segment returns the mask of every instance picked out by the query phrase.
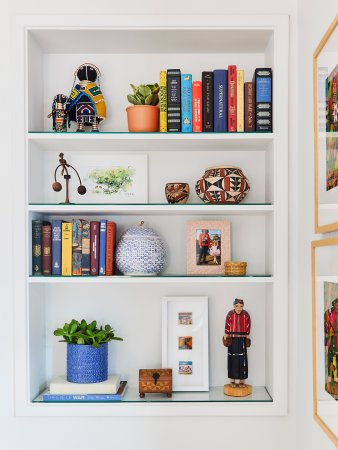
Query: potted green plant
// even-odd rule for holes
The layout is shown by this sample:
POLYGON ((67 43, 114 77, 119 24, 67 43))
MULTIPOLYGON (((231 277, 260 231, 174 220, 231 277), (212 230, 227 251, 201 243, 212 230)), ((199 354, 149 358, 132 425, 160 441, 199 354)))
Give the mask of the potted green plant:
POLYGON ((157 106, 159 102, 159 85, 157 83, 153 84, 135 86, 130 84, 133 90, 133 94, 126 95, 128 100, 132 105, 126 108, 128 120, 128 128, 130 132, 156 132, 159 128, 159 107, 157 106))
POLYGON ((60 342, 67 342, 67 381, 78 383, 93 383, 105 381, 108 377, 108 342, 115 340, 122 341, 122 338, 115 336, 115 332, 109 324, 98 327, 96 321, 88 323, 83 318, 80 322, 74 319, 69 323, 65 323, 63 328, 58 328, 54 331, 54 335, 64 338, 60 342))

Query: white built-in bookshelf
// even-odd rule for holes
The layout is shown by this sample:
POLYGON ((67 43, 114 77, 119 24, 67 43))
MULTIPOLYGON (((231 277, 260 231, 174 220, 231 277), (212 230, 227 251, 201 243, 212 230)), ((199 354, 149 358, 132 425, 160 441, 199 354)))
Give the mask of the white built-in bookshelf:
POLYGON ((16 415, 33 416, 173 416, 258 416, 283 415, 287 413, 288 278, 288 17, 284 16, 56 16, 22 16, 15 26, 15 76, 17 111, 12 151, 15 164, 14 202, 15 206, 14 229, 15 307, 16 415), (226 68, 230 63, 244 69, 245 81, 250 81, 256 67, 273 67, 273 133, 202 133, 194 134, 162 133, 140 134, 127 132, 126 99, 130 83, 138 84, 158 81, 159 71, 178 67, 185 73, 192 73, 194 81, 200 79, 202 71, 226 68), (143 220, 163 237, 169 249, 169 264, 161 277, 113 277, 61 278, 31 276, 31 221, 37 219, 70 218, 109 218, 117 223, 117 239, 125 229, 143 220), (139 368, 161 367, 161 297, 174 295, 185 296, 206 295, 209 299, 209 363, 210 393, 174 394, 173 399, 139 400, 137 390, 139 368), (109 355, 110 372, 125 375, 130 383, 124 402, 104 404, 48 404, 33 401, 54 376, 66 373, 66 348, 53 334, 54 329, 68 320, 82 317, 112 324, 124 342, 110 344, 109 355), (83 154, 114 159, 114 154, 139 153, 148 155, 148 203, 139 205, 86 204, 86 198, 75 195, 76 186, 71 184, 71 194, 74 205, 58 205, 64 198, 50 188, 60 151, 74 167, 83 154), (100 128, 100 134, 53 133, 51 120, 47 118, 54 95, 61 93, 68 95, 72 86, 75 70, 82 62, 92 62, 100 68, 102 89, 107 105, 107 118, 100 128), (186 221, 230 219, 232 260, 248 261, 248 276, 236 278, 216 277, 190 277, 186 275, 186 221), (225 316, 235 297, 242 297, 252 319, 252 346, 249 350, 249 383, 254 386, 254 396, 238 400, 224 396, 221 388, 227 380, 227 353, 222 344, 225 316), (206 167, 219 164, 240 166, 250 181, 251 191, 240 205, 204 205, 194 192, 194 184, 203 174, 206 167), (191 194, 188 205, 168 205, 164 193, 165 182, 184 181, 190 184, 191 194))

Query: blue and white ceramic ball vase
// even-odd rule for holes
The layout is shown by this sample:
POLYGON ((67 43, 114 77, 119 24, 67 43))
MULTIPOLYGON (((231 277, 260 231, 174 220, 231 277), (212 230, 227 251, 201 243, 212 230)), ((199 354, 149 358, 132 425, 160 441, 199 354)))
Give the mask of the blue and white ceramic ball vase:
POLYGON ((67 343, 67 381, 75 383, 98 383, 107 380, 108 376, 108 343, 100 344, 99 348, 94 347, 91 345, 84 345, 67 343))
POLYGON ((139 226, 132 227, 125 231, 121 237, 117 245, 115 262, 118 269, 122 274, 132 276, 156 276, 164 270, 166 264, 167 254, 165 244, 159 235, 150 227, 143 226, 144 222, 141 222, 139 226))

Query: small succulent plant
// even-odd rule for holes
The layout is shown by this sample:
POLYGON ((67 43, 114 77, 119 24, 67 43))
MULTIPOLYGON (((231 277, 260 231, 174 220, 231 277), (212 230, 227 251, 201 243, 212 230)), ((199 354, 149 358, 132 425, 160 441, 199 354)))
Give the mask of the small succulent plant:
POLYGON ((65 342, 74 344, 87 345, 91 345, 98 348, 102 344, 108 342, 112 340, 117 340, 122 341, 123 339, 119 337, 115 336, 114 331, 110 325, 108 325, 97 327, 97 322, 93 321, 88 324, 83 318, 80 323, 74 319, 69 323, 65 323, 63 328, 59 328, 54 331, 54 335, 64 337, 60 342, 65 342))
POLYGON ((134 86, 133 84, 130 84, 133 90, 133 94, 127 95, 127 98, 130 103, 134 105, 148 105, 155 106, 159 103, 159 98, 158 94, 160 89, 159 85, 156 83, 154 84, 134 86))

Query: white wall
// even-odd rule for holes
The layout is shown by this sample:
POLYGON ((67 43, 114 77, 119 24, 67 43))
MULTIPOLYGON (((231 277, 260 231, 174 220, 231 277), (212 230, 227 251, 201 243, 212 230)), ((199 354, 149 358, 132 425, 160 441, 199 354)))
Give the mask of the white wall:
MULTIPOLYGON (((15 418, 13 408, 13 337, 15 333, 15 321, 11 296, 11 272, 8 266, 11 249, 9 237, 10 221, 10 187, 16 178, 2 171, 1 183, 0 236, 2 236, 0 266, 1 279, 0 320, 3 342, 1 356, 0 385, 0 436, 1 448, 12 450, 36 450, 70 448, 80 445, 85 450, 95 445, 108 447, 113 450, 154 449, 172 450, 179 448, 203 450, 208 448, 242 450, 246 449, 303 450, 330 450, 332 446, 311 417, 310 303, 311 299, 310 282, 309 244, 312 230, 312 176, 307 180, 299 178, 299 185, 302 213, 302 233, 297 226, 297 197, 290 198, 290 275, 289 366, 289 416, 284 418, 243 418, 239 419, 223 418, 136 418, 132 419, 92 418, 73 419, 51 418, 15 418), (303 267, 309 268, 305 273, 298 273, 298 248, 301 253, 303 267), (300 321, 297 320, 297 303, 301 308, 300 321), (298 277, 303 288, 298 290, 298 277), (296 344, 298 331, 300 345, 296 344), (296 419, 302 414, 304 419, 296 419)), ((301 15, 299 25, 302 31, 300 61, 297 57, 297 0, 241 0, 236 2, 227 0, 213 0, 211 13, 242 14, 290 14, 290 179, 297 179, 298 155, 301 155, 302 167, 312 167, 312 134, 304 129, 312 130, 312 100, 310 55, 334 14, 333 0, 331 9, 326 4, 325 9, 312 0, 313 8, 318 8, 312 14, 309 10, 310 0, 300 0, 301 15), (297 120, 297 107, 300 99, 302 121, 300 127, 297 120), (299 68, 301 81, 298 86, 297 70, 299 68), (299 146, 297 132, 301 127, 303 131, 299 135, 299 146)), ((91 14, 148 14, 165 13, 170 3, 170 12, 188 15, 192 9, 194 14, 205 14, 206 3, 201 0, 184 3, 180 0, 173 0, 169 2, 130 0, 126 2, 103 0, 96 3, 86 0, 80 2, 36 0, 14 0, 6 2, 1 2, 0 28, 2 47, 2 60, 7 68, 6 73, 1 73, 2 106, 8 107, 10 103, 10 91, 7 87, 10 81, 10 22, 13 14, 47 14, 51 13, 70 14, 86 13, 91 14)), ((1 142, 1 151, 2 164, 10 164, 10 146, 7 121, 2 121, 1 142)), ((15 110, 11 119, 15 124, 15 110)), ((312 174, 311 169, 303 172, 312 174)))

